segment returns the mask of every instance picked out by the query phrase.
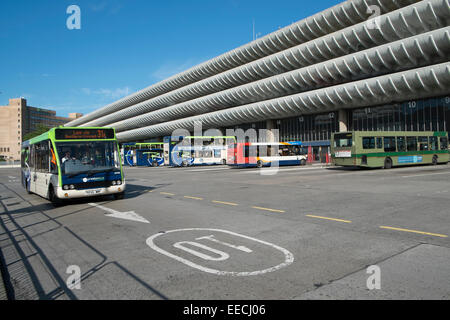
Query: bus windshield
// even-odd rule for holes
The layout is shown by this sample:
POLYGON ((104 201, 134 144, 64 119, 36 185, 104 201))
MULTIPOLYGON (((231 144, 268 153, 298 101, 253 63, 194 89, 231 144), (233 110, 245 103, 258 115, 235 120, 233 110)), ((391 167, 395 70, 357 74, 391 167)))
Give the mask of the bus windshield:
POLYGON ((353 147, 352 146, 352 133, 346 133, 342 134, 335 134, 334 139, 334 147, 339 148, 353 147))
POLYGON ((78 141, 76 142, 56 142, 57 153, 60 159, 62 174, 69 174, 69 175, 85 173, 93 173, 107 171, 115 171, 120 169, 119 157, 116 143, 113 141, 78 141))

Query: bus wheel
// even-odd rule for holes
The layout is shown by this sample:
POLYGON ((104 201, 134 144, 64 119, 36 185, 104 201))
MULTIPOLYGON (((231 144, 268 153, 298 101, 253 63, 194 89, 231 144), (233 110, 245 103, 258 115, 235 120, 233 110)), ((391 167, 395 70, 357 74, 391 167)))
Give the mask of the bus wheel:
POLYGON ((391 169, 392 167, 392 162, 391 158, 387 158, 385 161, 384 168, 387 169, 391 169))
POLYGON ((432 164, 435 165, 439 164, 438 163, 438 156, 436 155, 434 155, 432 160, 432 164))
POLYGON ((226 165, 227 164, 225 159, 223 159, 222 162, 223 165, 226 165))
POLYGON ((124 199, 124 192, 120 193, 118 193, 113 195, 114 199, 116 200, 120 200, 124 199))
POLYGON ((301 166, 305 166, 306 165, 306 161, 307 160, 304 159, 300 160, 300 164, 301 166))
POLYGON ((57 197, 54 191, 54 189, 52 185, 51 187, 50 185, 48 195, 49 193, 49 199, 53 205, 53 206, 57 207, 61 205, 62 204, 62 200, 57 197))
POLYGON ((261 160, 258 160, 257 162, 257 166, 258 168, 262 168, 263 165, 261 160))

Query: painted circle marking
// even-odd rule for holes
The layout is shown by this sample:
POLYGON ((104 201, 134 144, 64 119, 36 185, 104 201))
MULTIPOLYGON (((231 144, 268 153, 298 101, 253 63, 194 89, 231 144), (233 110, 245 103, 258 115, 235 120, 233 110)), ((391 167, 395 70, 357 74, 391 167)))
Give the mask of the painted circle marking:
POLYGON ((180 262, 198 270, 209 273, 224 276, 224 275, 235 276, 248 276, 259 275, 276 271, 289 265, 294 262, 294 257, 292 253, 281 247, 271 243, 251 237, 225 230, 220 229, 198 228, 186 228, 184 229, 178 229, 161 232, 149 237, 146 241, 147 245, 154 250, 160 253, 180 262), (171 253, 157 246, 154 242, 155 239, 165 234, 178 232, 182 231, 212 231, 226 233, 228 234, 257 242, 273 248, 283 253, 285 257, 285 261, 282 263, 272 267, 261 270, 248 272, 243 272, 223 271, 205 267, 171 253))

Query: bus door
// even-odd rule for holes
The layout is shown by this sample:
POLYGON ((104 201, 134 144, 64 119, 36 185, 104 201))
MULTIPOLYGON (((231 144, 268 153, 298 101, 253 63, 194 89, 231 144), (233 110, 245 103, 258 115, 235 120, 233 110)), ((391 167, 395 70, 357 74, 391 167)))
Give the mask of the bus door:
POLYGON ((50 182, 51 177, 50 168, 50 159, 51 161, 50 152, 50 141, 46 140, 35 144, 35 165, 34 167, 35 171, 32 176, 32 178, 34 181, 34 188, 33 192, 44 197, 48 197, 48 190, 50 182))

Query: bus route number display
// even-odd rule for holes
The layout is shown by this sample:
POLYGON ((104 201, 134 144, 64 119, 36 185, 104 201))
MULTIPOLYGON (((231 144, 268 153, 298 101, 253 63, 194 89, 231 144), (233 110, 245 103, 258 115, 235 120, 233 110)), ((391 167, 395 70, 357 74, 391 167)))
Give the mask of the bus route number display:
POLYGON ((114 139, 114 133, 113 129, 83 129, 59 129, 55 130, 55 139, 60 140, 65 140, 86 139, 114 139))

